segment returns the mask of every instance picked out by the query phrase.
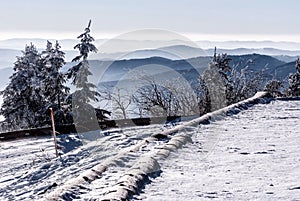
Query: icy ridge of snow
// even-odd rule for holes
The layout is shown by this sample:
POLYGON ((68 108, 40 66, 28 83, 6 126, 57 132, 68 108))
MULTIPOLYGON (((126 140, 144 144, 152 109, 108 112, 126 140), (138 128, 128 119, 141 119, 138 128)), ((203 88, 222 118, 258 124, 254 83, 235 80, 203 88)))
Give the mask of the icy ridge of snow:
POLYGON ((166 143, 156 148, 160 150, 155 152, 150 153, 146 156, 141 158, 132 168, 127 171, 125 175, 118 180, 114 186, 108 188, 107 193, 101 198, 98 200, 126 200, 130 198, 133 194, 138 194, 147 182, 153 173, 159 173, 160 167, 159 160, 162 164, 164 159, 165 159, 169 156, 171 152, 174 152, 179 149, 185 144, 192 141, 190 134, 186 132, 177 134, 170 136, 176 132, 181 131, 187 128, 196 124, 206 123, 209 120, 217 119, 221 117, 238 113, 242 109, 246 109, 257 103, 267 103, 272 99, 267 92, 258 92, 255 96, 248 99, 213 112, 207 114, 203 116, 190 121, 184 123, 173 128, 166 130, 159 134, 153 134, 152 137, 156 137, 160 135, 167 137, 170 137, 170 140, 166 143), (240 108, 240 110, 236 110, 240 108))
POLYGON ((125 200, 129 199, 133 195, 138 194, 140 191, 150 179, 150 176, 154 178, 161 173, 160 166, 160 162, 168 157, 171 152, 174 152, 185 144, 192 141, 191 140, 190 136, 185 134, 175 134, 167 143, 155 148, 159 150, 148 154, 147 154, 139 159, 112 187, 109 187, 103 197, 98 200, 125 200))
POLYGON ((230 105, 226 107, 210 113, 208 113, 200 117, 184 123, 173 128, 167 130, 161 133, 163 135, 168 135, 177 131, 182 130, 189 126, 206 123, 209 121, 213 120, 217 120, 223 116, 225 116, 238 113, 240 111, 248 108, 255 104, 262 103, 266 103, 273 99, 273 98, 269 96, 268 92, 257 92, 254 96, 250 98, 240 102, 230 105))
POLYGON ((71 179, 62 185, 60 186, 46 197, 46 200, 58 200, 64 197, 69 195, 66 194, 69 194, 75 186, 79 186, 84 184, 88 182, 89 183, 97 179, 111 166, 113 166, 117 164, 121 161, 127 160, 127 156, 134 152, 138 151, 141 147, 154 140, 156 139, 152 137, 148 137, 140 142, 131 146, 124 148, 121 150, 119 150, 119 153, 110 157, 98 164, 82 173, 76 177, 72 179, 71 179))

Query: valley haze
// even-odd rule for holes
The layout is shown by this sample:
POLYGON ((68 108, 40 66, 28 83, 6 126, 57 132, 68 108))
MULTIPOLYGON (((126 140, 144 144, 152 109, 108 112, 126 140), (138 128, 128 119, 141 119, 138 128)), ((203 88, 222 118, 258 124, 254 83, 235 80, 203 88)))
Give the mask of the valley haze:
MULTIPOLYGON (((95 39, 95 45, 98 49, 98 52, 90 55, 91 65, 91 69, 94 75, 90 78, 93 83, 97 85, 102 82, 114 82, 121 78, 122 74, 127 72, 124 66, 136 65, 137 60, 145 66, 151 59, 156 57, 161 59, 156 59, 160 65, 173 66, 178 70, 180 66, 185 64, 184 60, 196 66, 199 66, 198 72, 203 72, 207 67, 214 53, 214 48, 217 47, 217 54, 226 53, 231 56, 233 65, 247 65, 241 60, 257 58, 257 65, 252 67, 256 70, 263 69, 270 73, 273 78, 286 79, 289 73, 294 73, 295 60, 300 56, 300 42, 282 41, 225 41, 211 41, 207 40, 191 41, 181 41, 180 39, 190 40, 184 37, 171 40, 156 40, 126 39, 118 37, 110 39, 95 39), (99 75, 104 73, 99 68, 106 67, 114 62, 113 68, 118 70, 114 71, 115 75, 106 75, 103 81, 99 80, 99 75), (176 62, 174 61, 183 61, 183 64, 176 62), (266 55, 267 57, 261 56, 266 55)), ((0 89, 3 90, 8 83, 13 70, 12 68, 17 56, 20 56, 26 45, 31 43, 35 45, 39 51, 43 51, 46 47, 47 39, 39 38, 11 38, 13 39, 0 40, 0 89)), ((68 68, 72 65, 71 60, 79 53, 73 48, 78 41, 77 39, 63 39, 58 40, 65 54, 67 64, 64 69, 68 68)), ((48 39, 53 43, 56 39, 48 39)), ((2 98, 0 98, 0 103, 2 102, 2 98)))

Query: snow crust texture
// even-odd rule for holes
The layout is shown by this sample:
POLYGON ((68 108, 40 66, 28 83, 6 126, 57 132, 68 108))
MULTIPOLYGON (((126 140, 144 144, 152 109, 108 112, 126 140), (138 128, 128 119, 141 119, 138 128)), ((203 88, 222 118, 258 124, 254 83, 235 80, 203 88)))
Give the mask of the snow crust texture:
POLYGON ((172 154, 164 163, 161 169, 162 171, 161 176, 152 181, 151 185, 147 185, 141 194, 135 197, 136 200, 255 200, 300 200, 300 153, 299 149, 300 141, 300 101, 275 101, 265 105, 256 105, 245 111, 243 111, 236 115, 212 123, 201 128, 200 132, 192 136, 193 143, 188 144, 177 152, 172 154), (202 138, 208 135, 215 135, 218 141, 212 150, 198 147, 208 138, 202 138))
POLYGON ((0 158, 0 200, 148 200, 295 200, 299 199, 300 180, 299 176, 300 168, 299 135, 300 101, 274 101, 269 104, 257 104, 270 102, 265 93, 260 93, 255 97, 228 107, 181 124, 176 126, 168 125, 155 125, 98 131, 89 134, 96 139, 79 147, 74 146, 73 150, 69 149, 68 144, 78 145, 78 136, 61 137, 71 143, 63 143, 67 152, 57 159, 54 158, 53 142, 51 138, 34 138, 0 143, 0 149, 1 153, 0 158))

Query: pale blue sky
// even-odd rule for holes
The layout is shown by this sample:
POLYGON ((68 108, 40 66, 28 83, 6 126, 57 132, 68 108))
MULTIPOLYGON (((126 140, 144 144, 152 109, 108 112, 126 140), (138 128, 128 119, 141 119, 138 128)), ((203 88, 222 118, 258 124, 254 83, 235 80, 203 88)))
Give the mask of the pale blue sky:
POLYGON ((155 28, 173 31, 182 34, 186 34, 196 39, 200 36, 204 39, 227 40, 227 39, 246 40, 286 40, 291 41, 295 40, 300 41, 300 14, 299 10, 300 6, 300 1, 296 0, 209 0, 122 0, 35 0, 1 0, 0 13, 0 39, 15 37, 29 37, 74 38, 82 31, 89 19, 93 20, 92 30, 94 34, 95 38, 106 38, 126 32, 139 29, 150 28, 155 28))

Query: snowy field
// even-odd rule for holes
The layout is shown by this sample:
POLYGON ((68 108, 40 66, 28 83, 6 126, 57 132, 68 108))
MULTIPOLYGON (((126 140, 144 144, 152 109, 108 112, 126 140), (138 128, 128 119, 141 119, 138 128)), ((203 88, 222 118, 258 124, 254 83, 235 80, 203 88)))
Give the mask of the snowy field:
POLYGON ((220 118, 210 124, 194 127, 190 126, 168 137, 158 136, 154 139, 152 135, 160 133, 172 126, 156 125, 118 129, 94 133, 99 139, 90 142, 82 141, 82 137, 74 136, 59 140, 73 146, 61 146, 64 152, 58 160, 54 158, 53 140, 49 137, 22 139, 0 143, 0 200, 100 200, 126 197, 130 196, 132 200, 300 200, 300 124, 300 101, 274 101, 268 104, 258 104, 236 115, 220 118))
POLYGON ((276 101, 266 105, 257 105, 234 116, 216 122, 201 128, 199 132, 192 137, 194 143, 186 146, 177 152, 172 154, 165 162, 162 167, 162 173, 159 177, 152 181, 151 185, 147 185, 142 194, 135 198, 145 200, 247 200, 276 200, 293 201, 300 200, 300 101, 276 101), (196 141, 201 144, 204 135, 217 135, 218 141, 215 147, 210 147, 211 149, 199 151, 196 141))

